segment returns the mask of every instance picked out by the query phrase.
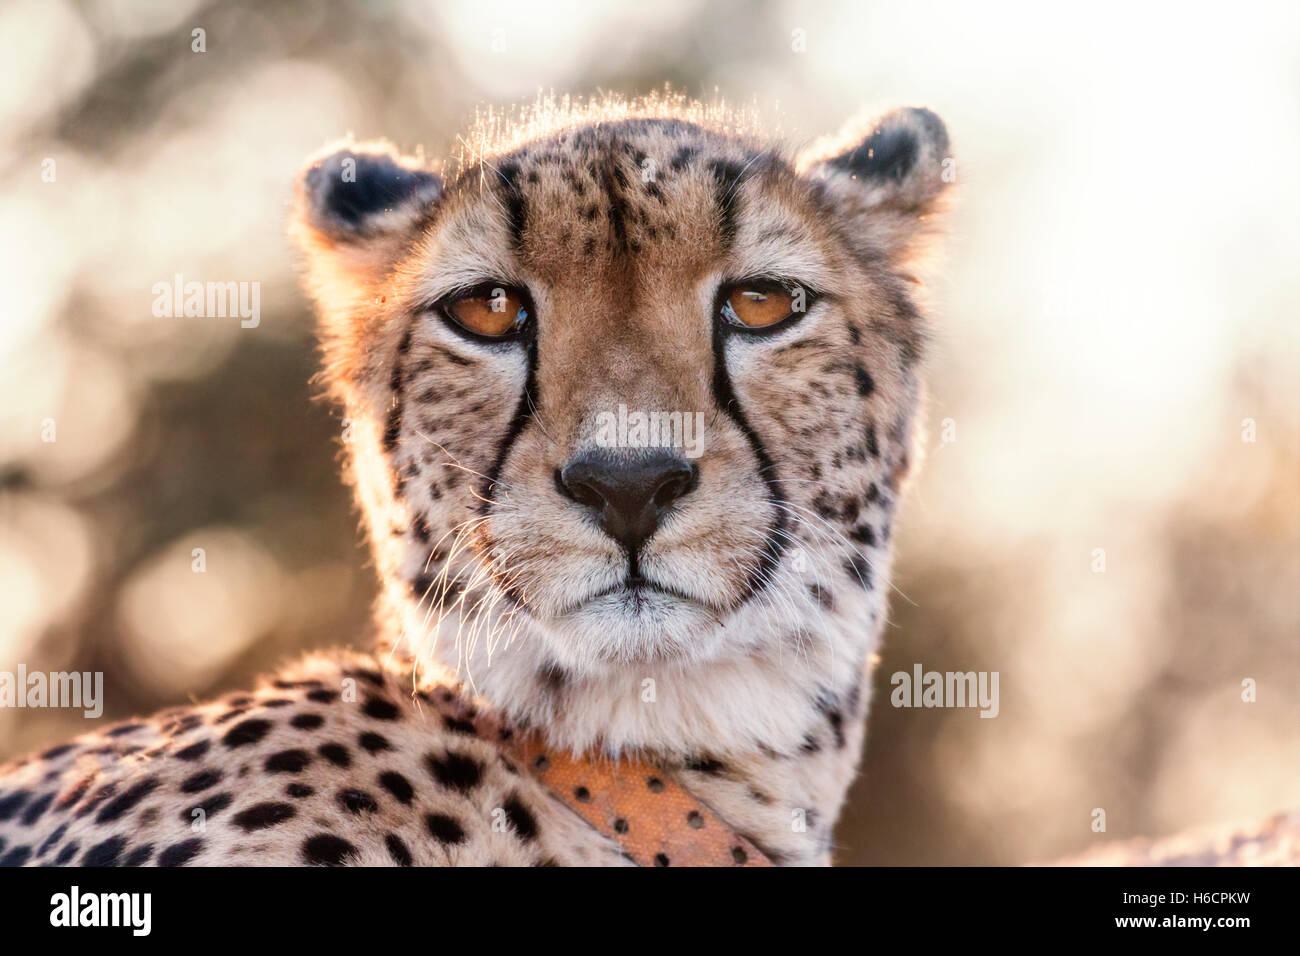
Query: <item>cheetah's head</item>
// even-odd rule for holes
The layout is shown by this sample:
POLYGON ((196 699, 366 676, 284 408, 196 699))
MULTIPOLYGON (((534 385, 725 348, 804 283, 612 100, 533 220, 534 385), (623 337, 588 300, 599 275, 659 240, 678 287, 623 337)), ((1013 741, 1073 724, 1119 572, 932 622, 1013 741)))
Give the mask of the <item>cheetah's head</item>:
POLYGON ((927 110, 888 113, 837 148, 794 158, 719 121, 664 116, 570 123, 522 142, 475 152, 445 177, 382 146, 348 146, 310 163, 300 182, 295 225, 322 316, 327 375, 345 404, 347 431, 381 570, 403 606, 407 636, 419 640, 449 617, 462 639, 492 641, 525 629, 566 672, 597 673, 636 663, 704 661, 800 640, 836 614, 874 632, 887 584, 891 516, 911 437, 922 329, 913 300, 912 263, 944 190, 947 139, 942 122, 927 110))

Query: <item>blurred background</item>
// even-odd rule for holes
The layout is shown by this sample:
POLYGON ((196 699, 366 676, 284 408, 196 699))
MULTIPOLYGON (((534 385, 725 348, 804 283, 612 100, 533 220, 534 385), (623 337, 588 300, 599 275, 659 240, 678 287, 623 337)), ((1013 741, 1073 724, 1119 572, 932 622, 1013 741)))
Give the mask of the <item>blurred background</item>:
MULTIPOLYGON (((962 193, 935 302, 928 456, 904 511, 895 594, 862 770, 838 832, 840 863, 1016 863, 1055 858, 1114 840, 1300 807, 1300 19, 1295 4, 1245 3, 1199 11, 1182 5, 987 3, 661 1, 651 4, 466 0, 270 4, 259 0, 7 0, 0 16, 0 669, 104 671, 107 721, 231 689, 304 647, 362 643, 374 584, 348 494, 337 477, 338 421, 316 395, 311 321, 284 234, 292 176, 306 155, 347 132, 445 156, 479 107, 532 101, 539 92, 644 94, 663 87, 755 108, 795 144, 831 132, 863 108, 927 104, 949 123, 962 193), (1002 711, 991 721, 970 710, 893 710, 888 675, 920 663, 928 670, 998 670, 1002 711), (261 322, 153 317, 153 287, 178 273, 187 279, 261 283, 261 322), (1093 808, 1107 811, 1107 833, 1092 832, 1093 808), (201 546, 208 573, 190 571, 201 546)), ((92 728, 72 711, 0 709, 0 760, 92 728)))

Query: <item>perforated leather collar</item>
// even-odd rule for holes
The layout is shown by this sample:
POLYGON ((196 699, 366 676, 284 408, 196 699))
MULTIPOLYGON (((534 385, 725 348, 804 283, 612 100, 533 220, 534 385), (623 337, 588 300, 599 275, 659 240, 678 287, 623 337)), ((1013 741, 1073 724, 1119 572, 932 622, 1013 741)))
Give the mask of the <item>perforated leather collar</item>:
POLYGON ((631 758, 579 757, 549 748, 537 733, 517 733, 490 710, 472 705, 455 694, 425 696, 448 719, 472 725, 475 735, 499 743, 560 802, 584 819, 588 824, 622 848, 625 857, 641 866, 772 866, 772 861, 747 839, 738 834, 713 811, 686 791, 670 772, 647 761, 631 758))

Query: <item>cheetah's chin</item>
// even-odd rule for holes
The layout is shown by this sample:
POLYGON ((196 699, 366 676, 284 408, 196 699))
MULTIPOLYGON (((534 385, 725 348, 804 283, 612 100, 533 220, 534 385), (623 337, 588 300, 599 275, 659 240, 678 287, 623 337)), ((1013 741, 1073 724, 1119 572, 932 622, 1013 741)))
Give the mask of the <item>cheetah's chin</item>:
POLYGON ((550 628, 575 664, 602 663, 608 665, 642 664, 696 658, 708 643, 707 638, 721 624, 718 612, 686 596, 656 587, 620 585, 598 593, 553 619, 550 628))

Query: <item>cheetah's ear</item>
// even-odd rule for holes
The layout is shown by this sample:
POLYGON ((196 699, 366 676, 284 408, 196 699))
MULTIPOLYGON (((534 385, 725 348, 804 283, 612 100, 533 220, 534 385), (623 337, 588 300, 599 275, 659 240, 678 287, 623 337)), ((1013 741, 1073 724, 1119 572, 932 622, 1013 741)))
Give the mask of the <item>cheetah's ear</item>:
POLYGON ((919 243, 931 230, 930 221, 941 208, 950 184, 955 180, 955 165, 949 153, 949 141, 945 125, 935 113, 925 108, 901 108, 888 113, 865 126, 854 124, 833 140, 817 144, 800 158, 799 166, 807 175, 823 181, 832 197, 851 214, 861 219, 865 230, 883 242, 889 255, 896 260, 907 260, 916 250, 919 243))
POLYGON ((404 232, 436 203, 442 192, 442 181, 436 174, 421 167, 418 160, 398 155, 387 143, 356 144, 330 151, 310 162, 299 178, 299 215, 311 229, 337 242, 357 242, 394 232, 404 232))
POLYGON ((298 178, 291 232, 307 258, 308 271, 315 286, 338 286, 346 282, 363 288, 383 279, 427 221, 443 191, 442 180, 414 158, 400 156, 389 144, 378 142, 328 149, 309 162, 298 178))
POLYGON ((388 344, 383 334, 382 312, 374 304, 385 300, 385 290, 401 262, 410 254, 430 220, 444 189, 440 178, 415 159, 402 157, 386 143, 352 144, 324 152, 310 162, 298 178, 290 231, 304 257, 306 286, 316 303, 328 377, 335 381, 352 380, 377 361, 371 353, 381 353, 388 344))

